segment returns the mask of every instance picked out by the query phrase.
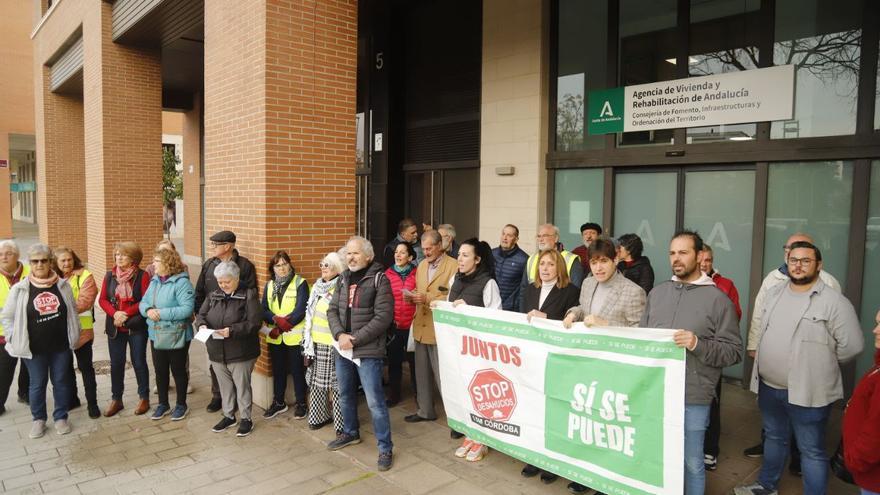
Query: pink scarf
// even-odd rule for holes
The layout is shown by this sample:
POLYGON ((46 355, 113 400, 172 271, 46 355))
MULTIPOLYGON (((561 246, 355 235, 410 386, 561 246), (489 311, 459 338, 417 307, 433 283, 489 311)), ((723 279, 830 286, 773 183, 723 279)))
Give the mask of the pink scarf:
POLYGON ((124 271, 117 266, 113 269, 117 284, 115 291, 115 297, 117 301, 130 300, 133 296, 133 277, 137 270, 137 266, 133 265, 124 271))
POLYGON ((58 275, 54 271, 50 271, 50 276, 47 278, 38 278, 34 273, 28 274, 28 279, 31 284, 38 288, 49 288, 56 284, 59 279, 58 275))

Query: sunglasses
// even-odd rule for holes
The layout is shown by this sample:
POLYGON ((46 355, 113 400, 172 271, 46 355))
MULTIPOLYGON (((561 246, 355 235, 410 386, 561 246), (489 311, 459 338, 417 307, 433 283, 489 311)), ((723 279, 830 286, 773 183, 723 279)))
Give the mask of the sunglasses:
POLYGON ((48 259, 32 259, 28 261, 32 264, 48 264, 50 260, 48 259))
POLYGON ((331 266, 329 263, 325 262, 321 262, 318 264, 319 268, 330 268, 331 266))

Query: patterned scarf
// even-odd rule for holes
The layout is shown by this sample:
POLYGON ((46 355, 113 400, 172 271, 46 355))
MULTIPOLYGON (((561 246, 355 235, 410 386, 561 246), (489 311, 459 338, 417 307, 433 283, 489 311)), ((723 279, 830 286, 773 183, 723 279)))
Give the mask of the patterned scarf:
POLYGON ((115 291, 115 299, 118 301, 129 300, 133 298, 133 278, 137 270, 137 265, 133 265, 124 270, 116 266, 113 268, 114 275, 117 281, 117 285, 115 291))
POLYGON ((38 288, 49 288, 57 283, 59 279, 58 275, 54 271, 50 271, 49 277, 45 278, 38 278, 32 273, 28 275, 28 279, 31 284, 38 288))
POLYGON ((338 275, 326 282, 322 278, 318 278, 312 288, 307 304, 305 322, 303 348, 303 354, 310 357, 314 357, 314 349, 311 338, 311 328, 316 306, 319 300, 331 291, 336 284, 338 279, 338 275))
POLYGON ((287 275, 283 277, 276 276, 274 277, 272 298, 280 304, 282 296, 283 296, 282 289, 286 289, 287 284, 290 282, 294 275, 292 271, 287 275))

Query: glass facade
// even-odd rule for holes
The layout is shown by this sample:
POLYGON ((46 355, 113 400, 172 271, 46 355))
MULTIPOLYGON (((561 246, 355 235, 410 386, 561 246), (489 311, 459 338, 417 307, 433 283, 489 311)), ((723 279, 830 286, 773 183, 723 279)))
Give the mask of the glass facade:
POLYGON ((643 240, 643 255, 650 259, 655 273, 655 280, 659 281, 668 277, 670 272, 668 259, 669 241, 676 228, 676 206, 678 174, 674 172, 647 172, 643 173, 620 173, 615 176, 614 236, 618 236, 628 233, 635 233, 643 240))
POLYGON ((824 270, 831 274, 845 287, 847 274, 853 169, 853 162, 843 161, 771 163, 769 173, 766 228, 764 252, 764 274, 779 267, 784 262, 783 247, 786 241, 792 234, 802 232, 810 234, 822 253, 824 270))
POLYGON ((602 225, 603 221, 604 179, 604 169, 590 169, 588 170, 560 170, 555 173, 554 216, 554 224, 560 229, 560 239, 566 249, 570 250, 582 244, 580 226, 585 223, 592 222, 602 225))
POLYGON ((774 65, 794 64, 796 68, 795 111, 793 120, 771 123, 771 138, 794 138, 854 134, 856 129, 856 109, 858 88, 861 36, 862 0, 776 0, 775 39, 773 50, 774 65))
POLYGON ((875 317, 880 307, 880 284, 877 279, 880 274, 880 160, 874 160, 871 166, 871 179, 869 193, 868 221, 866 229, 865 260, 863 275, 861 310, 860 315, 865 337, 865 351, 859 356, 857 364, 857 376, 859 377, 867 371, 873 364, 873 345, 875 340, 872 331, 875 326, 875 317))

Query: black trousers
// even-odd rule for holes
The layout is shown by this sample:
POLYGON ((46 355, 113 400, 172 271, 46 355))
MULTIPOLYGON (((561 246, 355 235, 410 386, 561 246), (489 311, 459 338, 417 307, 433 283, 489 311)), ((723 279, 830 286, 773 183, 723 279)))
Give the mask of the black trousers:
MULTIPOLYGON (((97 404, 96 388, 97 387, 95 371, 93 365, 93 341, 89 341, 78 349, 74 350, 77 366, 81 373, 84 387, 86 400, 88 404, 97 404)), ((75 375, 73 371, 73 360, 71 360, 71 372, 70 374, 73 378, 71 404, 75 402, 78 395, 77 385, 75 375)))
POLYGON ((188 353, 190 342, 186 342, 183 348, 171 350, 159 350, 154 348, 151 340, 151 350, 154 370, 156 378, 158 398, 160 404, 169 405, 169 387, 170 375, 173 375, 176 389, 176 404, 185 406, 187 397, 188 377, 187 369, 188 353))
POLYGON ((409 329, 400 329, 393 326, 389 333, 389 340, 387 345, 388 357, 389 389, 389 399, 393 402, 399 401, 401 397, 403 366, 404 361, 409 363, 411 382, 414 392, 416 383, 414 353, 405 351, 409 335, 409 329))

